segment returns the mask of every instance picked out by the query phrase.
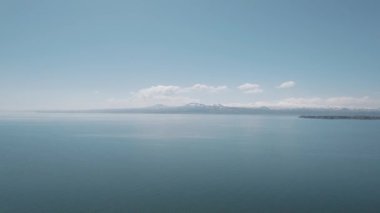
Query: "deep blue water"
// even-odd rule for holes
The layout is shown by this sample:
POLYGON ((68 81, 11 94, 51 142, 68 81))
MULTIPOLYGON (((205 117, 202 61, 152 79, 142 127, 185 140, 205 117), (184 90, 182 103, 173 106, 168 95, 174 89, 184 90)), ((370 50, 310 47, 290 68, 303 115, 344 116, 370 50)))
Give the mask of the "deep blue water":
POLYGON ((380 121, 336 120, 310 120, 289 116, 203 115, 156 115, 88 114, 1 114, 0 119, 0 213, 112 212, 380 212, 380 121))

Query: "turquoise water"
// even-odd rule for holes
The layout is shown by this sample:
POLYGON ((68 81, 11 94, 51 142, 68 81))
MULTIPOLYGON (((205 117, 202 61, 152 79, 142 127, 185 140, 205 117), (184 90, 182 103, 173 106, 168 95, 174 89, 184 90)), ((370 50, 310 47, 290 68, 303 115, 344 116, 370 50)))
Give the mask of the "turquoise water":
POLYGON ((310 120, 289 116, 203 115, 157 115, 73 114, 1 114, 0 119, 0 213, 86 212, 380 212, 380 121, 322 120, 310 120))

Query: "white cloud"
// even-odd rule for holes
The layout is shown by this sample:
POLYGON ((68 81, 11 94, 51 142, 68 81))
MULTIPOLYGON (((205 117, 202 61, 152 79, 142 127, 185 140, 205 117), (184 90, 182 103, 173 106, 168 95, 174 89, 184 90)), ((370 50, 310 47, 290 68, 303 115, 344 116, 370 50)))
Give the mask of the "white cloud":
POLYGON ((131 97, 126 105, 131 106, 138 106, 136 107, 148 106, 157 104, 161 104, 170 106, 186 104, 192 102, 198 102, 199 100, 189 97, 180 94, 184 92, 184 88, 178 86, 170 85, 158 85, 156 86, 152 86, 148 88, 141 89, 134 93, 133 92, 131 97))
POLYGON ((214 93, 222 91, 227 89, 227 86, 211 86, 203 84, 194 84, 193 86, 186 88, 182 89, 185 91, 190 91, 188 92, 196 91, 205 92, 209 92, 214 93))
POLYGON ((107 102, 113 106, 122 107, 141 107, 154 105, 161 104, 169 106, 173 106, 182 105, 194 102, 201 102, 198 98, 192 96, 201 95, 198 93, 213 93, 220 92, 228 88, 225 86, 211 86, 203 84, 194 84, 193 86, 187 87, 183 87, 172 85, 159 85, 141 89, 136 92, 132 92, 130 99, 109 99, 107 102))
POLYGON ((296 84, 294 81, 287 81, 282 83, 278 86, 277 87, 277 88, 282 89, 286 89, 294 87, 296 84))
POLYGON ((251 107, 260 107, 283 108, 349 108, 353 109, 358 108, 369 109, 380 108, 380 100, 374 99, 367 96, 362 97, 341 97, 321 98, 317 97, 311 98, 289 98, 277 101, 258 101, 251 103, 231 103, 226 105, 230 106, 251 107))
POLYGON ((181 90, 181 88, 177 86, 167 85, 157 85, 159 86, 154 86, 147 88, 141 89, 135 93, 134 94, 133 92, 134 96, 141 98, 152 98, 162 96, 172 96, 179 93, 181 90))
POLYGON ((260 85, 256 84, 244 83, 246 84, 243 84, 239 86, 238 85, 238 89, 242 91, 247 94, 251 94, 262 93, 263 91, 263 89, 261 89, 260 85))

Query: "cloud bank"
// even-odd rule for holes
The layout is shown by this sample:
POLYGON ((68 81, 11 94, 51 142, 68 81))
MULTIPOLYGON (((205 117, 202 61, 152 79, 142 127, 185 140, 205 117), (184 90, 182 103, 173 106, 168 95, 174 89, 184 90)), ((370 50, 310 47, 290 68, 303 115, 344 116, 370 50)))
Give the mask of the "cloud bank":
POLYGON ((230 103, 225 105, 231 106, 244 107, 260 107, 283 108, 341 108, 360 109, 358 108, 365 109, 371 109, 380 108, 380 100, 374 99, 367 96, 362 97, 341 97, 321 98, 317 97, 311 98, 295 98, 295 97, 283 99, 278 101, 255 101, 257 102, 242 104, 244 103, 230 103))
POLYGON ((161 104, 169 106, 175 106, 182 105, 195 102, 199 103, 201 99, 193 97, 200 94, 205 95, 209 94, 210 95, 227 90, 229 88, 223 85, 221 86, 212 86, 204 84, 195 84, 188 87, 184 87, 173 85, 158 85, 145 88, 139 90, 131 93, 131 97, 127 99, 123 100, 111 98, 107 101, 113 106, 124 107, 122 106, 135 107, 141 107, 150 106, 154 105, 161 104))
MULTIPOLYGON (((244 97, 239 96, 238 92, 242 92, 246 94, 258 94, 263 92, 263 90, 259 84, 247 83, 240 85, 234 90, 229 89, 226 85, 214 86, 199 83, 191 86, 185 87, 174 85, 158 85, 140 89, 131 93, 130 97, 126 99, 116 99, 112 98, 107 101, 112 107, 144 107, 159 104, 170 106, 175 106, 184 105, 190 103, 201 103, 222 104, 227 106, 246 107, 259 107, 282 108, 347 108, 356 109, 360 108, 365 109, 369 109, 380 108, 380 100, 371 98, 369 96, 357 97, 345 96, 321 98, 322 97, 293 97, 277 100, 257 100, 253 102, 244 102, 244 97), (234 100, 235 97, 238 102, 227 102, 230 100, 234 100), (212 100, 216 100, 219 102, 215 103, 212 100), (229 93, 222 93, 226 91, 229 93)), ((277 87, 283 89, 294 87, 296 82, 291 81, 287 81, 277 87)))

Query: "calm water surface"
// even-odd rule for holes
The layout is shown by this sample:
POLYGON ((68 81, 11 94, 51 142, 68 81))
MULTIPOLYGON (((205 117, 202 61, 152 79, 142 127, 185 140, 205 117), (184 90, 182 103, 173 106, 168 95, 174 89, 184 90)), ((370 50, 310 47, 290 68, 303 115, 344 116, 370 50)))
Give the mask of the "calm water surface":
POLYGON ((308 120, 290 116, 205 115, 142 115, 80 114, 0 114, 0 213, 119 212, 380 212, 380 121, 323 120, 308 120))

